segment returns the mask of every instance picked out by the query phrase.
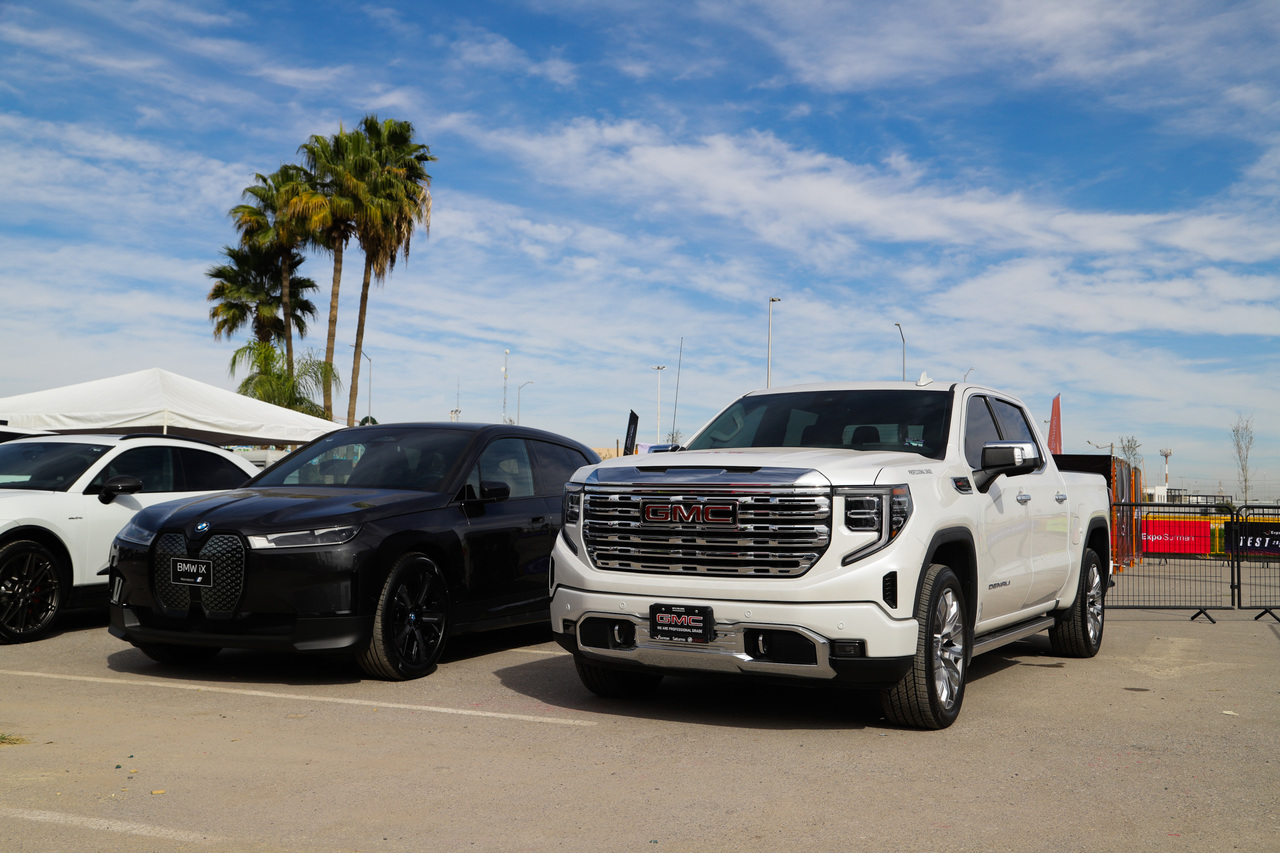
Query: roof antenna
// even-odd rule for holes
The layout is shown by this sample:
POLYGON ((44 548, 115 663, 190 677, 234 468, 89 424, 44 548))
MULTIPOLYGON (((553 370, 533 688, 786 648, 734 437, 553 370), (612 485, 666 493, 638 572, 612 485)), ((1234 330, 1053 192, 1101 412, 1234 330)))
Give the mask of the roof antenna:
POLYGON ((917 387, 924 387, 932 384, 933 380, 928 376, 926 371, 922 371, 919 379, 916 383, 917 387))

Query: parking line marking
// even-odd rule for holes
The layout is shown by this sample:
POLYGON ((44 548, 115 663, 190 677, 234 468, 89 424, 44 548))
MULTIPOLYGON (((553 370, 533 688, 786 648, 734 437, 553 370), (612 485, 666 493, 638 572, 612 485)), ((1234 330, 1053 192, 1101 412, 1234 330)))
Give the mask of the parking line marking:
POLYGON ((595 726, 595 721, 540 716, 393 702, 383 702, 370 700, 285 693, 271 691, 221 687, 189 682, 164 682, 68 675, 21 671, 0 670, 0 675, 20 676, 116 685, 151 687, 293 700, 419 711, 434 713, 512 720, 557 725, 582 726, 595 726))
POLYGON ((226 840, 217 836, 132 822, 87 817, 57 812, 0 807, 0 816, 40 822, 80 827, 88 829, 159 838, 177 842, 203 844, 220 843, 226 840))

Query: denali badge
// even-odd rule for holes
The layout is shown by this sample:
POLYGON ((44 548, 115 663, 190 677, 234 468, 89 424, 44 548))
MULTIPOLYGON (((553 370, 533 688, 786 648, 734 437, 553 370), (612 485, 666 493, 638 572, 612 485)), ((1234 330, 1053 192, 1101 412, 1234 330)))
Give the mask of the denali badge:
POLYGON ((644 502, 641 508, 642 520, 646 523, 671 524, 737 525, 737 502, 697 503, 672 503, 644 502))

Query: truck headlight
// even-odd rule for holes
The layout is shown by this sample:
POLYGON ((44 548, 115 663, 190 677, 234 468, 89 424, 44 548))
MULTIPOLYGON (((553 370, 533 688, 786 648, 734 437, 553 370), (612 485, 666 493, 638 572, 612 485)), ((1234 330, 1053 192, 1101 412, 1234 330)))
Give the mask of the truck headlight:
POLYGON ((562 509, 563 523, 561 535, 567 545, 574 554, 578 554, 578 546, 576 542, 576 533, 581 523, 582 505, 584 485, 570 482, 566 484, 563 498, 562 509))
POLYGON ((846 528, 853 532, 876 534, 876 541, 844 557, 842 564, 846 565, 888 545, 904 527, 913 511, 909 487, 905 484, 885 487, 841 487, 836 489, 836 494, 844 498, 844 521, 846 528))

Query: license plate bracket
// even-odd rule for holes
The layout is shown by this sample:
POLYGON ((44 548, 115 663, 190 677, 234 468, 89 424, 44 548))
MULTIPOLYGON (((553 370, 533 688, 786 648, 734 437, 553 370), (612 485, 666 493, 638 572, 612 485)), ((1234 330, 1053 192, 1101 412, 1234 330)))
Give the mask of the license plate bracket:
POLYGON ((715 626, 712 608, 708 606, 655 603, 650 606, 649 621, 651 639, 695 645, 707 645, 715 638, 715 626))
POLYGON ((176 585, 207 587, 213 587, 213 561, 201 559, 172 557, 170 561, 170 581, 176 585))

